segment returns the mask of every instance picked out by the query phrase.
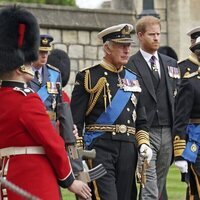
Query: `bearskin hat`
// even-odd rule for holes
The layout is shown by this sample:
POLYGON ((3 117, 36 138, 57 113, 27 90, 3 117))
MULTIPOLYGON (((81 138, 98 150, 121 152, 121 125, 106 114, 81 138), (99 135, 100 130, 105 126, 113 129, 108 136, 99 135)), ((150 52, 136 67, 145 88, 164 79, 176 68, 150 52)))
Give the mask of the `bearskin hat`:
POLYGON ((16 6, 7 7, 0 10, 0 73, 8 72, 18 68, 25 63, 29 63, 33 61, 37 60, 38 56, 39 42, 40 41, 39 34, 39 26, 35 17, 29 11, 24 8, 14 5, 16 6))
POLYGON ((48 59, 47 63, 51 65, 52 65, 60 70, 62 79, 62 86, 64 87, 67 83, 69 79, 70 75, 70 60, 67 53, 65 51, 58 49, 53 49, 48 57, 48 59))

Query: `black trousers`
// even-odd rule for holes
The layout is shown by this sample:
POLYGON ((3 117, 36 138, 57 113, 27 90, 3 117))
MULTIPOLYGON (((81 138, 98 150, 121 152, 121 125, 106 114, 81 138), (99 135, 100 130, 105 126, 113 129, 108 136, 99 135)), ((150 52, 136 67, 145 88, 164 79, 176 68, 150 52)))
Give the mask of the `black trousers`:
POLYGON ((137 156, 138 150, 137 152, 136 142, 129 142, 113 140, 100 138, 96 138, 91 147, 96 150, 96 158, 92 162, 92 167, 94 167, 101 163, 103 164, 107 171, 107 174, 94 182, 92 190, 95 196, 91 199, 96 199, 107 200, 136 200, 137 196, 137 190, 136 186, 135 173, 137 162, 137 156))
POLYGON ((189 175, 189 184, 186 190, 186 200, 191 200, 189 199, 196 200, 200 200, 200 150, 199 150, 196 161, 195 163, 189 163, 189 167, 188 171, 189 175))

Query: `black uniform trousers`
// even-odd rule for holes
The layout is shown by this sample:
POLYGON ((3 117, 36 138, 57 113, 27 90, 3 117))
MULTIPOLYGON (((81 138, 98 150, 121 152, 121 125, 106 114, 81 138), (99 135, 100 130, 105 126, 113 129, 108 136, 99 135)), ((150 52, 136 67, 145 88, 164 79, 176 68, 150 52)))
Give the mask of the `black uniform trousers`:
MULTIPOLYGON (((136 142, 132 142, 122 141, 107 139, 99 137, 100 138, 96 138, 91 147, 96 150, 96 158, 92 160, 92 167, 102 163, 106 170, 107 170, 107 174, 100 178, 95 181, 94 187, 95 195, 98 199, 99 193, 102 200, 136 200, 137 192, 135 181, 135 173, 137 162, 138 151, 137 150, 136 142)), ((110 133, 104 133, 107 134, 112 134, 110 133)))

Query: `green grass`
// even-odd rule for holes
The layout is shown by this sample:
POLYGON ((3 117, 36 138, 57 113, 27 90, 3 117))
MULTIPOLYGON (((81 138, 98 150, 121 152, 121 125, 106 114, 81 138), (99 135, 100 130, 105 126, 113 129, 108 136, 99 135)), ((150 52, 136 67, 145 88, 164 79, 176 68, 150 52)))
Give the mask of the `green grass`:
MULTIPOLYGON (((167 180, 167 184, 168 198, 170 200, 185 200, 186 183, 180 182, 181 176, 179 171, 173 164, 170 168, 167 180)), ((64 191, 62 188, 63 200, 74 200, 76 199, 74 195, 66 189, 64 191)))
POLYGON ((66 189, 61 189, 63 198, 63 200, 76 200, 75 195, 68 190, 66 189))
POLYGON ((167 180, 167 184, 168 198, 170 200, 185 200, 186 187, 187 187, 186 183, 180 181, 181 179, 181 175, 179 170, 173 165, 170 168, 167 180))

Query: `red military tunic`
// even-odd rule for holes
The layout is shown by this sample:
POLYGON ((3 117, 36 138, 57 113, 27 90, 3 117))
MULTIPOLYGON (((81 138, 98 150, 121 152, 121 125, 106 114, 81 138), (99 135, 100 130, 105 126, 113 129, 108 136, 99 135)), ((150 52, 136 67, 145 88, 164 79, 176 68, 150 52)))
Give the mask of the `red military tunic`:
MULTIPOLYGON (((46 154, 27 154, 10 156, 8 166, 8 170, 6 178, 10 181, 23 189, 44 200, 59 200, 59 190, 58 181, 62 187, 69 187, 74 180, 74 178, 67 154, 65 150, 64 143, 59 135, 55 131, 45 111, 45 107, 37 94, 28 91, 28 89, 22 88, 23 84, 14 82, 2 82, 2 86, 0 90, 0 149, 8 147, 17 147, 40 146, 44 148, 46 154), (18 88, 14 88, 14 86, 18 86, 18 88)), ((18 200, 23 198, 12 192, 8 188, 7 193, 9 200, 18 200)))

